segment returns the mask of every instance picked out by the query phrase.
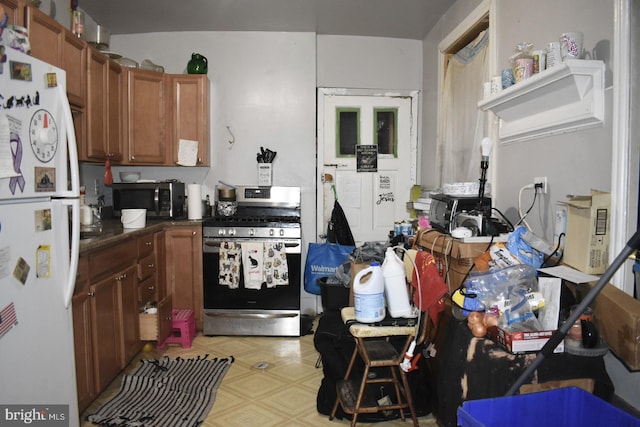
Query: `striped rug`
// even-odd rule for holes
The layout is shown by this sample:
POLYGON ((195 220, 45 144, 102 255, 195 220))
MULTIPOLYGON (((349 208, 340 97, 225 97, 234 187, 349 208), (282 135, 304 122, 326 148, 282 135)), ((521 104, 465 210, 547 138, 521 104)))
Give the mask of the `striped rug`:
POLYGON ((214 402, 217 389, 234 360, 233 356, 222 359, 207 359, 208 355, 190 359, 164 357, 160 360, 142 360, 136 372, 130 375, 124 375, 120 391, 94 414, 88 416, 88 420, 97 425, 124 427, 135 426, 154 427, 190 427, 200 425, 207 416, 214 402))

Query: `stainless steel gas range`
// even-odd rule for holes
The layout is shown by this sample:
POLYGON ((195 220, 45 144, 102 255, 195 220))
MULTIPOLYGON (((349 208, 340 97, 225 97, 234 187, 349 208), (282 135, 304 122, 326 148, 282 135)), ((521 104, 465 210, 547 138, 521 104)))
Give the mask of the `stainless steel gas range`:
POLYGON ((300 199, 300 187, 259 187, 237 186, 236 191, 237 210, 231 215, 219 215, 203 221, 204 335, 214 335, 300 336, 301 244, 300 199))

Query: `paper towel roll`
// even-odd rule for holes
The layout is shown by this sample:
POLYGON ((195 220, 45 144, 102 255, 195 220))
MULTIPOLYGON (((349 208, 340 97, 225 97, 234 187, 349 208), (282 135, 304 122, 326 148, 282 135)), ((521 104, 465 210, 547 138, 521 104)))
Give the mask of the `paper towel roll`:
POLYGON ((188 202, 187 206, 188 212, 188 219, 193 220, 202 219, 202 206, 201 185, 197 184, 188 184, 187 189, 188 202))

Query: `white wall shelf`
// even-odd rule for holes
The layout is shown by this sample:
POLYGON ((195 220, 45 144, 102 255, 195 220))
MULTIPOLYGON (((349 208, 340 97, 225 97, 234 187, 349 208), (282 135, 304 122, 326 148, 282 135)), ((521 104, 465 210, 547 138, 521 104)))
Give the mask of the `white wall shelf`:
POLYGON ((595 60, 568 60, 560 64, 550 68, 480 101, 477 106, 482 110, 494 112, 500 118, 499 135, 501 142, 505 143, 529 140, 555 134, 569 132, 602 125, 604 117, 604 91, 605 65, 603 61, 595 60))

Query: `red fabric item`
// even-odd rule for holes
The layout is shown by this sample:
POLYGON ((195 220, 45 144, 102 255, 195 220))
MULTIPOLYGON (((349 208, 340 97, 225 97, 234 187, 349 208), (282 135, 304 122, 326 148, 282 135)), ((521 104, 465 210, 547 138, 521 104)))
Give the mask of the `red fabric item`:
POLYGON ((434 326, 437 326, 438 320, 438 314, 444 310, 444 297, 448 292, 448 287, 439 275, 435 260, 432 254, 423 250, 417 251, 415 261, 417 269, 414 269, 411 285, 416 289, 413 296, 414 304, 422 311, 428 311, 434 326), (422 304, 420 304, 420 294, 418 291, 418 273, 420 280, 421 298, 422 304))

